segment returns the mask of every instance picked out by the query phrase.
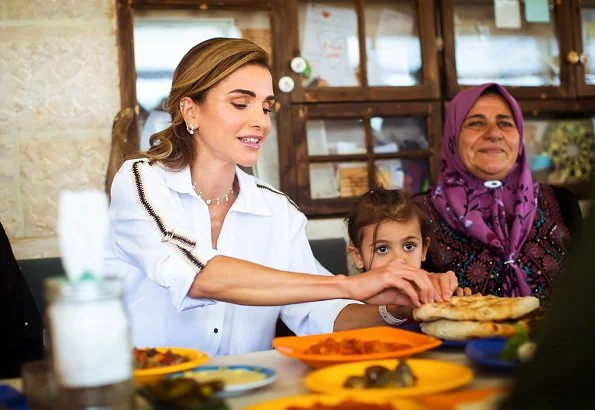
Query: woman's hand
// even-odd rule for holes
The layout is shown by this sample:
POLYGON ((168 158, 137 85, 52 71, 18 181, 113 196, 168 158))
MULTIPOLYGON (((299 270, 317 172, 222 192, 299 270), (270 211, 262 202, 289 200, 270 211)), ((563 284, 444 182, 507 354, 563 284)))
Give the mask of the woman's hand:
POLYGON ((455 292, 458 288, 458 281, 456 276, 453 271, 449 271, 445 273, 430 273, 429 277, 434 287, 435 292, 434 295, 434 302, 440 302, 449 301, 451 297, 455 292))
MULTIPOLYGON (((428 273, 421 269, 408 267, 399 262, 394 261, 387 264, 358 275, 347 278, 350 298, 378 305, 388 304, 416 307, 424 303, 435 301, 435 286, 428 273)), ((445 280, 438 280, 438 289, 442 289, 445 280)))

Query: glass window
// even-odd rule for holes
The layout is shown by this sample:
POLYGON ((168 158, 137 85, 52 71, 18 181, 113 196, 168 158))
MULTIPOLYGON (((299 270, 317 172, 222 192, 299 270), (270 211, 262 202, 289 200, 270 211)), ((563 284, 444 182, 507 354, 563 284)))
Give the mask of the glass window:
POLYGON ((312 199, 316 199, 346 197, 351 197, 358 196, 364 193, 369 189, 367 164, 364 162, 342 162, 344 163, 332 162, 334 163, 314 164, 310 164, 310 193, 312 199))
POLYGON ((372 117, 371 124, 374 143, 374 153, 389 153, 419 150, 424 150, 428 148, 425 124, 425 118, 421 117, 372 117))
POLYGON ((382 0, 366 1, 365 13, 366 43, 368 82, 369 86, 411 86, 420 84, 422 80, 422 72, 421 49, 417 22, 416 1, 412 0, 399 2, 382 0))
POLYGON ((592 168, 595 155, 594 123, 595 117, 590 118, 562 119, 526 119, 524 129, 525 146, 534 178, 538 181, 558 184, 587 181, 592 168))
POLYGON ((303 85, 310 87, 335 86, 356 86, 360 85, 359 74, 359 43, 357 29, 357 14, 352 1, 324 2, 305 1, 300 3, 299 12, 299 24, 301 57, 308 61, 309 67, 304 76, 303 85))
POLYGON ((415 193, 427 191, 429 187, 429 180, 428 161, 425 159, 414 160, 406 159, 392 159, 388 160, 379 160, 375 162, 376 170, 376 176, 381 185, 387 188, 398 189, 402 189, 408 192, 415 193))
POLYGON ((556 37, 552 11, 550 7, 549 22, 526 22, 524 10, 524 2, 521 2, 521 23, 519 28, 498 28, 495 23, 494 2, 475 4, 465 0, 454 0, 455 51, 456 66, 459 84, 474 85, 489 82, 498 82, 504 85, 521 86, 560 86, 560 76, 559 46, 556 37))
POLYGON ((365 132, 362 119, 347 119, 343 120, 335 119, 327 120, 312 120, 307 122, 308 154, 312 156, 317 155, 352 154, 361 154, 366 152, 365 143, 365 132))

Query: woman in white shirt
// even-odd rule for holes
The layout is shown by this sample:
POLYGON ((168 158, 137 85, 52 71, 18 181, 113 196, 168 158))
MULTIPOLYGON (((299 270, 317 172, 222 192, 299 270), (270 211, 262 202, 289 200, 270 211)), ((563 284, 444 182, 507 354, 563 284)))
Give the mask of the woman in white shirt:
MULTIPOLYGON (((107 273, 125 279, 127 303, 131 317, 134 344, 138 346, 176 345, 201 349, 213 355, 242 353, 270 348, 278 316, 297 334, 323 333, 337 330, 385 324, 377 305, 389 305, 389 312, 396 313, 399 309, 449 297, 458 286, 454 273, 432 274, 394 262, 354 277, 330 274, 313 257, 305 232, 306 218, 288 197, 261 181, 243 172, 237 165, 252 166, 257 162, 263 144, 271 128, 270 112, 275 100, 266 51, 246 40, 217 38, 198 44, 185 55, 175 71, 167 107, 173 119, 171 126, 151 137, 151 148, 125 163, 114 178, 110 210, 111 226, 108 243, 107 273)), ((399 322, 388 316, 390 324, 399 322)))

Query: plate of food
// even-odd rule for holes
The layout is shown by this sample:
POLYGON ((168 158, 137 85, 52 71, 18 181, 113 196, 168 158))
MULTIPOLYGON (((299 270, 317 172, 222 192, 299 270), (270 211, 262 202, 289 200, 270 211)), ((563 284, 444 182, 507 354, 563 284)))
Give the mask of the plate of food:
POLYGON ((300 360, 311 367, 317 368, 340 363, 402 357, 408 356, 438 347, 442 343, 438 339, 414 332, 383 326, 323 334, 304 336, 294 336, 275 338, 272 346, 280 353, 300 360))
POLYGON ((133 377, 135 381, 140 384, 153 381, 170 374, 194 368, 199 366, 208 360, 208 355, 204 352, 195 349, 172 347, 158 347, 154 348, 134 348, 133 352, 134 368, 133 377))
POLYGON ((423 333, 444 340, 453 341, 465 341, 488 338, 507 338, 514 335, 518 325, 528 328, 534 314, 539 311, 539 299, 534 297, 499 297, 491 295, 477 295, 453 297, 447 302, 426 303, 412 312, 415 319, 421 321, 420 327, 423 333))
MULTIPOLYGON (((138 392, 143 398, 149 402, 151 410, 187 410, 191 409, 196 410, 228 410, 230 408, 224 400, 215 394, 223 390, 223 384, 219 381, 200 383, 192 379, 184 378, 163 378, 140 386, 139 385, 138 392)), ((144 408, 149 407, 143 403, 140 407, 144 408)))
POLYGON ((522 326, 517 326, 515 334, 510 338, 500 338, 477 340, 470 342, 465 349, 466 355, 472 360, 478 364, 484 366, 506 369, 516 368, 520 363, 531 359, 535 352, 536 344, 530 340, 528 331, 522 326))
POLYGON ((318 410, 322 409, 327 410, 362 409, 377 410, 426 410, 425 406, 415 401, 408 399, 393 399, 373 398, 369 397, 365 398, 351 398, 343 396, 321 395, 299 395, 272 400, 252 405, 244 408, 244 410, 318 410))
POLYGON ((506 369, 516 368, 519 363, 514 360, 510 360, 502 358, 502 354, 506 345, 508 339, 500 338, 489 339, 475 340, 468 343, 465 350, 466 355, 474 362, 480 365, 485 366, 506 369))
POLYGON ((220 397, 226 397, 238 395, 248 391, 268 385, 276 381, 277 377, 277 373, 274 369, 263 367, 247 365, 228 365, 226 366, 202 366, 183 372, 176 373, 171 375, 172 378, 178 377, 189 378, 195 380, 200 383, 205 383, 215 381, 222 381, 224 386, 222 390, 216 394, 220 397))
POLYGON ((319 393, 366 398, 370 397, 387 398, 423 395, 453 389, 467 384, 473 380, 473 373, 469 367, 462 365, 443 361, 419 359, 385 360, 347 363, 316 370, 308 374, 305 378, 305 384, 311 390, 319 393))

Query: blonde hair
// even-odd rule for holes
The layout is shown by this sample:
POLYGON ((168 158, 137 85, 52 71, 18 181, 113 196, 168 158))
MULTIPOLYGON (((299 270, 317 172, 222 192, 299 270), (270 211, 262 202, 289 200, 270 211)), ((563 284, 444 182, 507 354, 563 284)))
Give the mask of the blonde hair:
POLYGON ((197 104, 205 101, 208 91, 217 85, 234 72, 247 65, 257 65, 270 70, 268 55, 263 49, 254 43, 245 39, 223 38, 213 38, 200 43, 195 46, 187 52, 178 65, 173 76, 172 87, 165 107, 172 117, 172 124, 164 130, 153 134, 150 138, 150 147, 148 151, 135 154, 130 158, 148 158, 153 161, 158 161, 170 169, 179 170, 189 165, 195 157, 195 142, 193 137, 187 130, 180 108, 180 102, 182 98, 189 97, 197 104))

